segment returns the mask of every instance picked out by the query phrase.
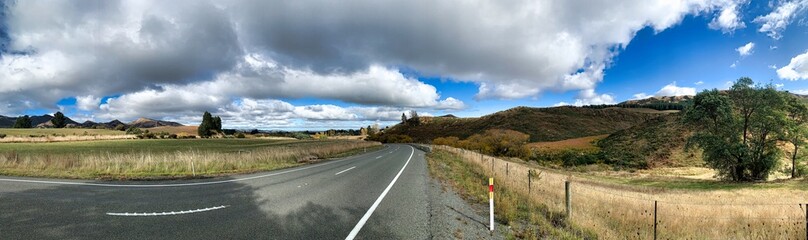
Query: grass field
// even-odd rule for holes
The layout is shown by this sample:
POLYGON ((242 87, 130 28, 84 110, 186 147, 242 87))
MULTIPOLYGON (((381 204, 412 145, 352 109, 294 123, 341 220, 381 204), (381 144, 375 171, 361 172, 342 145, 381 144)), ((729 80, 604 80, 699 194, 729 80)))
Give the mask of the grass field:
POLYGON ((0 134, 5 134, 8 136, 14 136, 27 137, 33 135, 38 136, 73 135, 79 136, 84 135, 123 135, 126 133, 123 131, 109 130, 105 129, 101 129, 61 128, 57 129, 39 128, 17 129, 13 128, 0 128, 0 134))
POLYGON ((69 128, 57 129, 42 129, 38 128, 22 129, 0 128, 0 135, 7 135, 0 139, 0 143, 38 143, 61 142, 91 141, 102 140, 110 140, 133 139, 138 136, 132 135, 127 135, 122 131, 99 129, 73 129, 69 128))
MULTIPOLYGON (((459 149, 436 145, 435 149, 450 152, 482 171, 484 176, 493 176, 501 186, 546 207, 551 212, 565 211, 565 181, 570 181, 572 215, 566 218, 573 224, 597 233, 602 239, 652 239, 654 232, 654 210, 657 203, 657 233, 660 239, 803 239, 806 233, 806 204, 808 197, 805 180, 794 180, 763 183, 731 183, 715 181, 685 179, 673 180, 666 178, 641 178, 627 179, 619 177, 610 178, 588 174, 548 169, 514 161, 507 161, 459 149), (540 173, 528 182, 528 169, 540 173)), ((500 204, 510 204, 506 201, 500 204)))
POLYGON ((198 133, 198 127, 196 126, 180 126, 176 127, 172 126, 163 126, 161 127, 147 128, 142 130, 148 130, 153 133, 167 132, 167 133, 171 134, 184 135, 188 136, 197 135, 198 133))
POLYGON ((370 150, 381 145, 373 142, 340 140, 326 141, 312 141, 249 139, 167 139, 155 140, 122 140, 48 143, 8 143, 0 144, 0 175, 52 177, 92 179, 136 179, 196 177, 262 171, 295 166, 320 159, 343 156, 358 151, 370 150))

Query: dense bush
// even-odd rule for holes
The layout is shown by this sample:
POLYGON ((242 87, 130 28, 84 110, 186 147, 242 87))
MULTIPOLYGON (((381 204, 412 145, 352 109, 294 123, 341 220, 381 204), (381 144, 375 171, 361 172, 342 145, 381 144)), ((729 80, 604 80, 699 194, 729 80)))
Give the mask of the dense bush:
POLYGON ((516 131, 504 129, 490 129, 481 134, 475 134, 464 140, 460 140, 456 137, 443 137, 434 139, 432 144, 441 145, 445 145, 472 150, 477 150, 487 154, 498 156, 520 157, 525 158, 529 157, 531 154, 530 150, 526 145, 530 137, 529 135, 516 131))
POLYGON ((32 121, 28 115, 24 115, 16 119, 15 123, 13 127, 16 128, 32 128, 33 126, 32 121))
POLYGON ((374 141, 378 141, 384 143, 412 143, 413 139, 409 136, 400 134, 372 134, 367 137, 367 140, 374 141))
POLYGON ((548 162, 562 165, 568 167, 586 165, 600 163, 607 163, 601 151, 594 150, 563 149, 565 150, 552 151, 542 150, 535 150, 529 159, 542 163, 548 162))
POLYGON ((140 129, 136 127, 132 127, 126 130, 126 134, 139 135, 143 133, 144 132, 140 129))
POLYGON ((241 139, 246 138, 245 134, 243 133, 238 133, 236 136, 236 138, 240 138, 241 139))
POLYGON ((4 138, 8 135, 5 134, 0 133, 0 139, 4 138))

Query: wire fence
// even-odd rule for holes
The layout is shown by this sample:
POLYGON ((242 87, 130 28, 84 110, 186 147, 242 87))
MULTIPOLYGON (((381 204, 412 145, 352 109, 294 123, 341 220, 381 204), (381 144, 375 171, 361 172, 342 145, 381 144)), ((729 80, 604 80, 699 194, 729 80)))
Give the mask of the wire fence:
POLYGON ((443 146, 431 147, 451 152, 459 156, 467 162, 479 166, 488 175, 495 178, 498 185, 528 196, 532 201, 546 205, 553 211, 568 212, 568 218, 573 224, 593 230, 606 239, 808 239, 808 193, 801 191, 748 190, 732 191, 684 191, 628 188, 624 186, 606 184, 579 178, 557 171, 504 160, 467 150, 443 146), (569 192, 564 185, 569 183, 569 192))

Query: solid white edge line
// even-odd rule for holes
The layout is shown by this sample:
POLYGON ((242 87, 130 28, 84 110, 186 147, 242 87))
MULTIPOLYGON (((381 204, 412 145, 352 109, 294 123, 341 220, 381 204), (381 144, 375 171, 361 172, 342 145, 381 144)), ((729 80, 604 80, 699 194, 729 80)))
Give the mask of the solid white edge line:
POLYGON ((129 212, 123 213, 114 213, 110 212, 106 213, 107 215, 112 216, 138 216, 142 217, 143 216, 165 216, 176 215, 189 214, 209 211, 221 209, 228 207, 229 206, 223 205, 221 206, 212 207, 208 208, 191 210, 183 211, 179 211, 163 212, 159 213, 155 212, 149 213, 127 213, 129 212))
POLYGON ((347 169, 341 171, 335 174, 336 175, 338 175, 345 172, 353 169, 357 167, 356 166, 352 166, 354 167, 351 167, 347 169))
POLYGON ((353 240, 357 235, 361 229, 375 210, 389 191, 403 172, 407 166, 411 159, 414 153, 414 148, 410 146, 412 150, 411 154, 406 162, 402 168, 387 187, 377 199, 370 208, 364 215, 346 238, 346 240, 353 240))
MULTIPOLYGON (((0 178, 0 182, 13 182, 30 183, 45 184, 68 185, 90 186, 103 187, 123 187, 138 188, 161 187, 175 187, 194 186, 218 184, 243 181, 274 176, 294 172, 316 167, 324 166, 344 161, 355 159, 356 158, 348 158, 346 159, 336 160, 314 165, 279 172, 256 176, 243 178, 225 180, 206 182, 171 184, 153 184, 149 185, 125 184, 109 184, 97 183, 75 182, 50 181, 40 180, 10 179, 0 178)), ((384 147, 389 148, 389 145, 384 147)))

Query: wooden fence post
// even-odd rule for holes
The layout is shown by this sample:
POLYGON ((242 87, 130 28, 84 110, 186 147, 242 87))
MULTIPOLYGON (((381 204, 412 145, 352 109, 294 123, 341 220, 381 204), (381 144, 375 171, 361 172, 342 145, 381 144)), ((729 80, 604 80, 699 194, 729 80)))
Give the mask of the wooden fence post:
POLYGON ((566 211, 568 219, 569 220, 571 220, 571 211, 572 213, 571 206, 571 198, 570 183, 569 181, 565 181, 565 186, 566 204, 566 211))
POLYGON ((654 203, 654 240, 657 240, 657 228, 658 224, 657 215, 657 209, 658 201, 655 200, 654 203))

